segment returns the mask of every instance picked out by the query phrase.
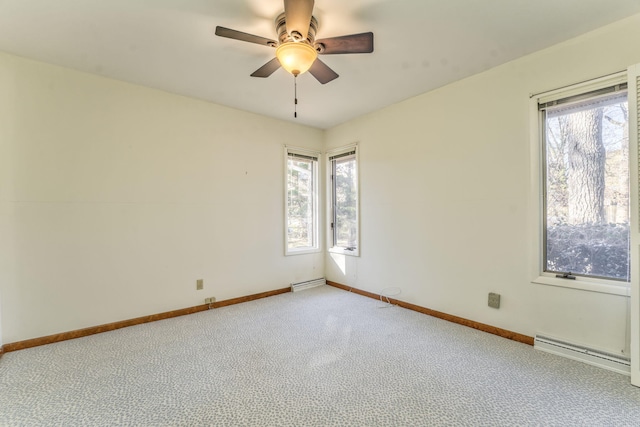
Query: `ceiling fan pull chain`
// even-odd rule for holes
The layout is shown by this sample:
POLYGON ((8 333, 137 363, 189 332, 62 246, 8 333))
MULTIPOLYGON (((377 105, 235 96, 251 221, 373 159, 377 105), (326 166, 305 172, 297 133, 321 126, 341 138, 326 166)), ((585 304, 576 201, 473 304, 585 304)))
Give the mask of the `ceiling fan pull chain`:
POLYGON ((297 95, 297 75, 298 74, 294 75, 294 118, 297 118, 297 106, 298 102, 297 95))

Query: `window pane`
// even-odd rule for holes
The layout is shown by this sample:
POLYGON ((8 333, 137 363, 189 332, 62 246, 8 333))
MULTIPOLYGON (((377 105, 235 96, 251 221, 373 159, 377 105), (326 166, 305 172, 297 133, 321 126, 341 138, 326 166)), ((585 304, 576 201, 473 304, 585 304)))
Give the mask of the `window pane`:
POLYGON ((616 93, 547 109, 545 115, 545 152, 546 156, 545 199, 546 216, 545 239, 545 270, 551 272, 570 272, 574 274, 629 281, 629 258, 630 236, 629 229, 628 110, 626 93, 616 93))
POLYGON ((314 183, 314 161, 294 158, 288 158, 288 223, 288 249, 303 248, 315 247, 315 239, 314 232, 315 228, 314 183))
POLYGON ((340 247, 353 250, 357 249, 357 177, 356 162, 355 155, 334 160, 334 246, 340 247))

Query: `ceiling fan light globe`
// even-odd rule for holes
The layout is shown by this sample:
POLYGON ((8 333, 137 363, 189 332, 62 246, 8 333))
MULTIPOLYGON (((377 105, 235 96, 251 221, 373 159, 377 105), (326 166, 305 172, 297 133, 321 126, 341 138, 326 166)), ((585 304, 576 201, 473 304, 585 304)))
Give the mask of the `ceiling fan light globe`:
POLYGON ((309 69, 317 57, 317 52, 313 47, 306 43, 300 42, 287 42, 280 45, 276 50, 276 55, 282 67, 288 72, 296 76, 309 70, 309 69))

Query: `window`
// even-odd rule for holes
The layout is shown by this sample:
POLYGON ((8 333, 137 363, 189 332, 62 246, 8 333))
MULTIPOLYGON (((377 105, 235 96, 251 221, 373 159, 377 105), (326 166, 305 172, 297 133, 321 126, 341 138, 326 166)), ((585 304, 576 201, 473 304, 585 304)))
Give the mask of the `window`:
POLYGON ((331 251, 358 256, 359 252, 359 204, 357 146, 352 146, 328 154, 330 200, 329 215, 329 242, 331 251))
POLYGON ((318 176, 318 161, 319 153, 309 152, 301 149, 285 148, 286 158, 286 222, 285 226, 286 254, 289 255, 319 251, 318 232, 318 196, 317 184, 318 176))
POLYGON ((630 276, 630 242, 628 109, 626 83, 620 82, 613 84, 608 81, 606 86, 596 88, 592 87, 580 93, 564 93, 538 100, 543 155, 542 160, 542 274, 566 280, 611 280, 628 283, 630 276))

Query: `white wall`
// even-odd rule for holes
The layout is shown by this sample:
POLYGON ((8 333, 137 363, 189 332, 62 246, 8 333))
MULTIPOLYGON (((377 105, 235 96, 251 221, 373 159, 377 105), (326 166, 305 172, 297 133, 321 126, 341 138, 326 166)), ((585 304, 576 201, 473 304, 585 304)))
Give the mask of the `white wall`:
POLYGON ((327 131, 325 144, 329 148, 360 142, 361 228, 361 258, 327 255, 327 279, 375 292, 391 285, 402 288, 400 299, 437 310, 532 336, 541 333, 619 353, 627 348, 627 297, 532 284, 533 243, 529 111, 529 95, 626 69, 629 65, 640 62, 640 14, 568 42, 354 120, 327 131), (498 310, 487 307, 488 291, 502 294, 502 307, 498 310))
POLYGON ((283 218, 284 143, 321 150, 324 132, 195 100, 11 56, 0 53, 0 256, 0 307, 3 342, 7 343, 200 304, 210 295, 222 300, 285 287, 292 282, 322 277, 324 270, 323 254, 284 257, 283 218), (205 290, 196 291, 196 279, 204 279, 205 290))

